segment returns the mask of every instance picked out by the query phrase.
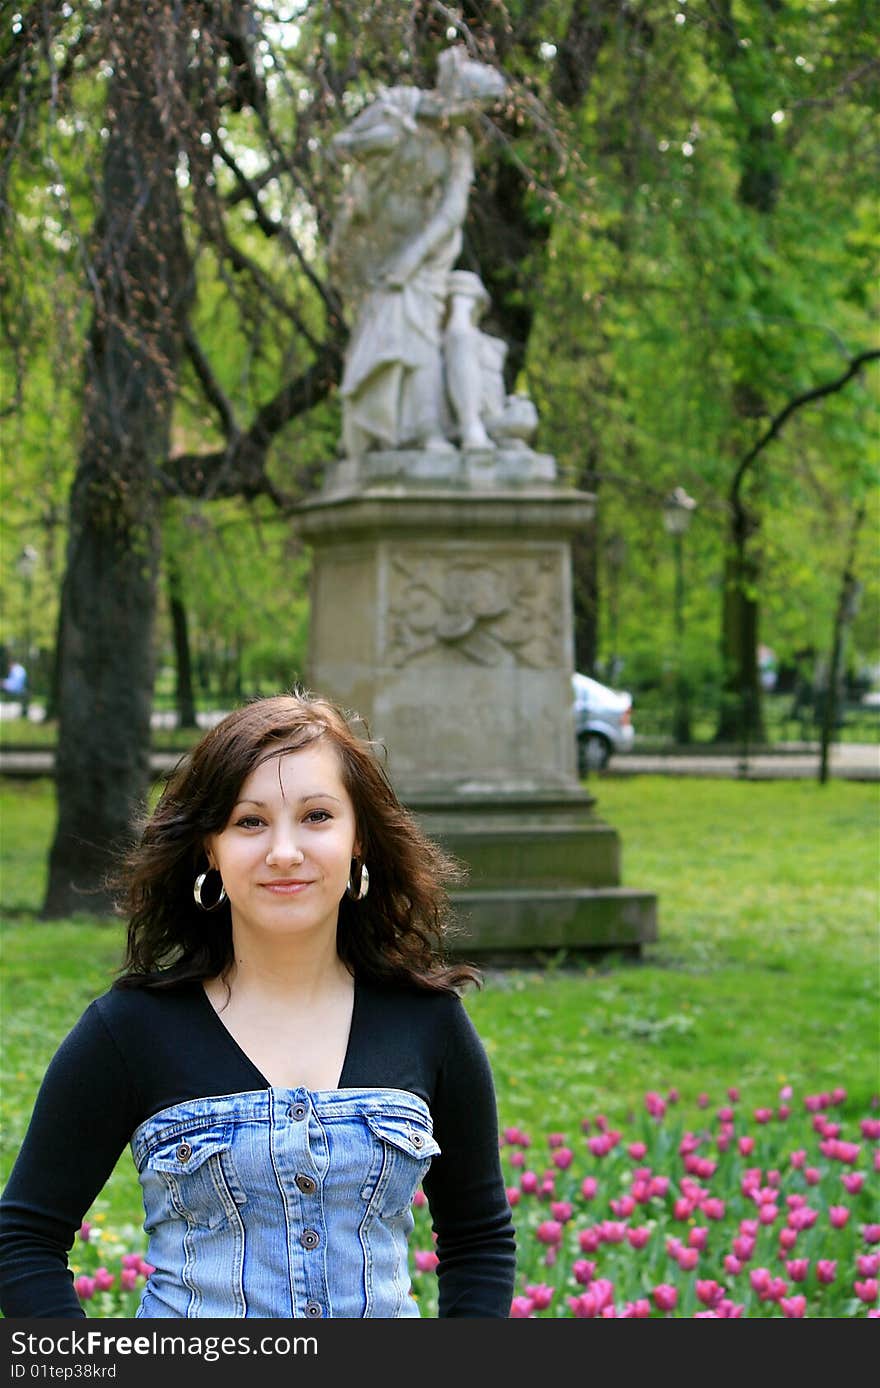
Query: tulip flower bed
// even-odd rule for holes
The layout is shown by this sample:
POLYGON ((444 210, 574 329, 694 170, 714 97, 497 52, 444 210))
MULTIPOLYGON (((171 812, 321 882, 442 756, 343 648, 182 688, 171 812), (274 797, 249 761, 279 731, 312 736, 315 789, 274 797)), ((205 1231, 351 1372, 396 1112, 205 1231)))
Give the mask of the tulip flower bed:
MULTIPOLYGON (((674 1119, 677 1094, 646 1093, 644 1111, 627 1134, 613 1128, 602 1114, 583 1121, 578 1135, 550 1132, 539 1137, 511 1127, 502 1132, 502 1159, 517 1231, 518 1273, 511 1317, 627 1318, 878 1317, 880 1254, 880 1120, 875 1098, 871 1114, 845 1119, 846 1090, 807 1096, 798 1104, 787 1086, 774 1106, 743 1112, 734 1088, 714 1110, 706 1095, 699 1102, 708 1119, 691 1132, 674 1119)), ((414 1288, 424 1315, 436 1314, 436 1261, 424 1195, 419 1191, 415 1201, 414 1288)))
MULTIPOLYGON (((706 1118, 691 1131, 676 1120, 677 1093, 646 1093, 643 1111, 626 1134, 600 1114, 584 1120, 577 1135, 551 1131, 539 1138, 514 1127, 502 1130, 501 1153, 517 1230, 518 1287, 511 1306, 511 1318, 625 1318, 880 1317, 880 1100, 874 1097, 871 1114, 848 1115, 846 1090, 806 1095, 799 1103, 785 1086, 774 1105, 745 1112, 733 1087, 716 1107, 705 1094, 697 1101, 706 1118)), ((131 1225, 120 1235, 104 1229, 100 1213, 81 1227, 71 1258, 77 1292, 90 1317, 132 1317, 151 1267, 134 1247, 144 1236, 131 1225)), ((420 1189, 413 1203, 412 1288, 424 1316, 437 1315, 436 1262, 426 1200, 420 1189)))

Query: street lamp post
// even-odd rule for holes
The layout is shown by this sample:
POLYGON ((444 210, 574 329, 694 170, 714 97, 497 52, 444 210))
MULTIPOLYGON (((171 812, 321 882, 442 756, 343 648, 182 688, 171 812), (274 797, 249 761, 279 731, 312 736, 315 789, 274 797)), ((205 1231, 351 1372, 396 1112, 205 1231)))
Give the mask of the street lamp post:
POLYGON ((692 513, 698 503, 679 485, 664 500, 663 514, 665 528, 673 538, 675 562, 675 584, 674 611, 676 650, 675 700, 673 727, 674 742, 680 745, 689 743, 691 734, 690 723, 689 692, 683 666, 684 626, 684 575, 683 548, 684 536, 689 526, 692 513))

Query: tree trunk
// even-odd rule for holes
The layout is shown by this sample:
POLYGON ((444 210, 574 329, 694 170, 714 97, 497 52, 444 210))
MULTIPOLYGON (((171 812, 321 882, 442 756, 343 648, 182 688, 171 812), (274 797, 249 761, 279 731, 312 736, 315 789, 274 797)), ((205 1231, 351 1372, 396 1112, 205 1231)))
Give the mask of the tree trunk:
POLYGON ((87 346, 82 445, 72 493, 60 639, 59 739, 56 769, 58 814, 43 917, 111 910, 112 895, 105 882, 148 791, 153 667, 152 655, 161 498, 156 480, 157 466, 167 453, 183 317, 191 287, 190 267, 183 239, 175 173, 178 152, 166 134, 168 92, 184 73, 183 42, 173 25, 158 24, 153 5, 127 0, 117 5, 118 44, 108 56, 114 64, 106 120, 109 131, 91 271, 96 300, 87 346))
POLYGON ((718 723, 715 735, 715 742, 738 743, 746 752, 753 743, 764 741, 763 713, 757 659, 759 606, 756 595, 757 589, 758 564, 743 551, 735 549, 725 561, 722 618, 722 683, 718 723))

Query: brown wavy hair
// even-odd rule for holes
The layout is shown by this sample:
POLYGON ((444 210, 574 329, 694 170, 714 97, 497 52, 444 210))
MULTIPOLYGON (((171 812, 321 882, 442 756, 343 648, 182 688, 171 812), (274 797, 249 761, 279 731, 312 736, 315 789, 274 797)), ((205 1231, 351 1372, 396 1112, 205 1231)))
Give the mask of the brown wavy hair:
POLYGON ((446 886, 464 879, 464 867, 426 836, 397 797, 364 721, 323 697, 298 688, 290 694, 257 699, 233 711, 202 738, 172 773, 156 806, 143 825, 138 841, 125 857, 117 882, 117 904, 128 920, 127 946, 115 986, 161 986, 224 975, 234 960, 229 902, 207 916, 193 898, 194 878, 208 867, 204 846, 206 838, 225 829, 242 784, 255 767, 282 751, 296 751, 326 737, 340 756, 343 782, 352 800, 362 858, 369 867, 369 892, 359 903, 344 895, 340 904, 337 931, 337 953, 353 974, 379 982, 396 981, 435 991, 453 992, 470 983, 481 986, 481 972, 473 965, 446 957, 452 912, 446 886))

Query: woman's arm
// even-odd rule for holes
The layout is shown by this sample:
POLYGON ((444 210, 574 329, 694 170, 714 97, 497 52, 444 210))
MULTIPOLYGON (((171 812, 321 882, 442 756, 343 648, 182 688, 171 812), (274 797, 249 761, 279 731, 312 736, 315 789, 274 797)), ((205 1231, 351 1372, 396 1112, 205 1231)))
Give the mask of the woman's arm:
POLYGON ((456 1000, 447 1047, 431 1109, 434 1119, 434 1132, 442 1154, 433 1161, 424 1182, 437 1240, 439 1296, 439 1317, 509 1318, 515 1275, 515 1233, 500 1162, 497 1114, 493 1080, 487 1054, 463 1005, 456 1000))
POLYGON ((133 1130, 135 1096, 122 1058, 93 1003, 62 1043, 49 1066, 39 1092, 27 1132, 0 1202, 0 1309, 5 1317, 81 1317, 85 1314, 73 1288, 73 1277, 66 1258, 82 1220, 111 1174, 133 1130))

